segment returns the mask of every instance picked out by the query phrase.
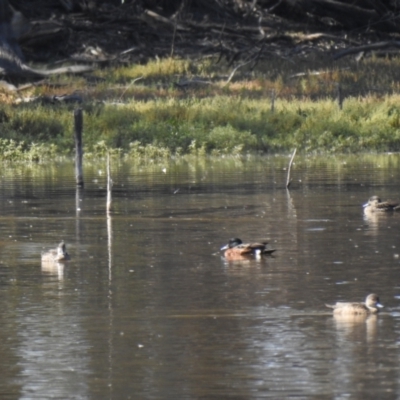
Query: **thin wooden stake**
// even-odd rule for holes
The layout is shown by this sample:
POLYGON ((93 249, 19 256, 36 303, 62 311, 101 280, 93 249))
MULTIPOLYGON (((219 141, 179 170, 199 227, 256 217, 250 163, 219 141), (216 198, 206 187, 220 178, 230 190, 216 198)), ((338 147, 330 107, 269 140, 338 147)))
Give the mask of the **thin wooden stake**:
POLYGON ((107 155, 107 202, 106 209, 108 214, 111 210, 112 202, 112 182, 111 175, 110 160, 110 156, 108 152, 107 155))
POLYGON ((292 155, 289 163, 287 176, 286 187, 288 189, 291 183, 290 176, 291 167, 297 150, 297 148, 296 147, 292 155))
POLYGON ((177 27, 177 17, 175 18, 174 29, 173 34, 171 48, 170 57, 172 60, 173 54, 174 56, 175 46, 175 42, 177 27))
POLYGON ((339 83, 337 86, 337 98, 340 111, 341 110, 343 109, 343 95, 342 91, 341 86, 339 83))
MULTIPOLYGON (((111 214, 107 213, 107 226, 108 246, 108 254, 109 280, 109 285, 111 285, 112 281, 112 218, 111 214)), ((112 294, 111 287, 109 289, 109 296, 110 298, 112 294)))
POLYGON ((75 170, 76 182, 77 186, 82 187, 84 186, 82 161, 83 157, 82 132, 83 128, 83 118, 82 109, 74 109, 74 125, 75 147, 75 170))
POLYGON ((271 95, 271 113, 274 113, 275 109, 275 90, 272 90, 271 95))

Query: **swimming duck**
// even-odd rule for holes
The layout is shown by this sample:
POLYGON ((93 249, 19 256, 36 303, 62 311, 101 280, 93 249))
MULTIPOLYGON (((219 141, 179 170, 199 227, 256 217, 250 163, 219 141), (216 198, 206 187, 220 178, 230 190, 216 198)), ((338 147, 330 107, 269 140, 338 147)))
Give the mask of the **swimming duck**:
POLYGON ((363 205, 365 212, 381 212, 400 211, 400 203, 389 200, 387 201, 381 201, 381 199, 377 196, 372 196, 368 201, 367 203, 363 205))
POLYGON ((379 297, 375 294, 369 294, 366 298, 365 303, 349 302, 338 302, 334 305, 330 305, 326 304, 326 306, 333 309, 334 315, 362 315, 375 314, 379 312, 379 308, 382 308, 383 306, 380 302, 379 297))
POLYGON ((70 260, 70 257, 66 250, 66 246, 64 242, 62 240, 56 249, 52 249, 46 252, 42 252, 41 257, 42 262, 61 262, 65 261, 70 260))
POLYGON ((235 260, 255 256, 257 259, 263 255, 269 255, 276 251, 275 249, 266 249, 267 242, 256 243, 248 243, 244 244, 241 239, 237 238, 231 238, 228 243, 219 250, 224 251, 224 255, 226 259, 235 260))

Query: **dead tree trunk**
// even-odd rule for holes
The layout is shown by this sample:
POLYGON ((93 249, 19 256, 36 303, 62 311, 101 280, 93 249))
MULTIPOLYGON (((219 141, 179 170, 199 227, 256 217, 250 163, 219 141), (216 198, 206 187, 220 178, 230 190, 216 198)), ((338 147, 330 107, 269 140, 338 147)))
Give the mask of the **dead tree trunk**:
POLYGON ((92 67, 84 66, 76 66, 64 67, 51 70, 38 70, 30 67, 24 63, 24 58, 13 31, 12 24, 12 20, 14 13, 7 0, 0 0, 0 77, 1 75, 17 79, 39 79, 51 75, 65 73, 80 73, 92 70, 92 67))
POLYGON ((0 75, 7 76, 14 78, 42 78, 44 75, 39 72, 32 69, 24 63, 23 55, 15 37, 12 27, 13 10, 11 8, 7 0, 0 0, 0 75))
POLYGON ((13 11, 9 5, 7 0, 0 0, 0 49, 6 48, 14 53, 18 57, 22 60, 23 56, 21 50, 17 42, 13 31, 12 26, 13 11))

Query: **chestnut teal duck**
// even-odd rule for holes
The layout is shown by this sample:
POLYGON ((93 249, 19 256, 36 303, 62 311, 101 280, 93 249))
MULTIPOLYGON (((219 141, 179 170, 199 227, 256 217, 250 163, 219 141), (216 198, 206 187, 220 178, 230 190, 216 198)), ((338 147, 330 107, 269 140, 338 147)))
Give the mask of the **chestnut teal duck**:
POLYGON ((259 258, 264 255, 270 255, 277 250, 273 249, 267 249, 267 242, 263 242, 243 243, 241 239, 237 238, 231 238, 228 243, 219 250, 224 251, 224 257, 228 260, 237 260, 252 257, 259 258))

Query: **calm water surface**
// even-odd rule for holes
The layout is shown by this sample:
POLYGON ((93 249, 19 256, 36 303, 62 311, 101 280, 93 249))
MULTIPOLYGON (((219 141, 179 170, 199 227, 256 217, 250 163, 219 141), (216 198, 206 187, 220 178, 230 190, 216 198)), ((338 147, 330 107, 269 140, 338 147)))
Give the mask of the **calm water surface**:
POLYGON ((2 167, 0 191, 0 324, 0 399, 258 399, 263 398, 400 399, 400 215, 385 215, 365 219, 361 205, 373 194, 400 200, 400 156, 394 155, 298 159, 292 171, 293 181, 290 192, 285 190, 287 157, 182 162, 144 168, 125 164, 113 165, 113 214, 106 218, 104 164, 88 166, 85 171, 86 189, 76 192, 72 163, 30 167, 2 167), (233 235, 246 240, 269 239, 271 246, 277 249, 276 256, 259 261, 225 262, 218 249, 233 235), (335 319, 323 304, 343 300, 362 301, 371 291, 379 294, 385 309, 378 317, 354 320, 335 319), (73 259, 67 265, 41 266, 40 251, 55 246, 63 238, 73 259))

